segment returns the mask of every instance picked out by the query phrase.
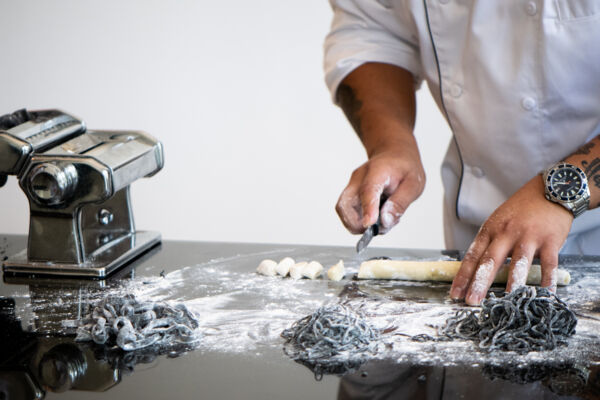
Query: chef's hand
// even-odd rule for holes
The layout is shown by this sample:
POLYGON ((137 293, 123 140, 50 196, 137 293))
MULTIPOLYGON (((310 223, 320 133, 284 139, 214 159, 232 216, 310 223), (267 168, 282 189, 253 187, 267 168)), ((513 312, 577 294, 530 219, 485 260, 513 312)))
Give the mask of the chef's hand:
POLYGON ((507 256, 511 256, 507 288, 509 292, 525 284, 528 272, 534 257, 539 256, 541 263, 542 275, 541 286, 555 290, 559 251, 566 239, 572 225, 573 214, 561 206, 545 199, 543 183, 540 176, 535 176, 497 209, 484 223, 464 257, 461 267, 452 284, 450 295, 453 299, 464 299, 468 305, 479 305, 486 295, 499 269, 504 263, 507 256))
POLYGON ((380 199, 383 194, 388 200, 381 206, 381 218, 380 233, 385 233, 398 223, 401 217, 412 202, 419 197, 425 186, 425 175, 415 142, 396 148, 390 148, 371 155, 370 159, 354 171, 348 184, 342 193, 336 205, 336 210, 343 223, 349 231, 356 234, 364 232, 366 228, 377 222, 380 211, 380 199))
POLYGON ((336 210, 346 228, 351 232, 356 234, 364 232, 366 228, 377 222, 381 197, 383 193, 388 199, 381 209, 381 233, 387 232, 397 223, 406 209, 422 192, 425 184, 425 176, 413 131, 415 118, 415 97, 414 76, 408 71, 390 64, 374 63, 366 63, 351 72, 341 83, 336 94, 336 100, 345 113, 365 148, 369 160, 354 171, 350 181, 338 200, 336 210))

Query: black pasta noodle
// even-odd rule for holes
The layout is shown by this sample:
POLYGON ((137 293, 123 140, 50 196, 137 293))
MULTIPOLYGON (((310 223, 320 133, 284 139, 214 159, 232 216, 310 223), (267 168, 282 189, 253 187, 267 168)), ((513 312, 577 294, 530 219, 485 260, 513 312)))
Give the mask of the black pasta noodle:
POLYGON ((478 342, 480 348, 490 350, 506 350, 524 353, 531 351, 552 350, 558 345, 566 345, 567 338, 575 333, 577 318, 567 305, 546 288, 539 288, 524 286, 498 299, 492 292, 483 302, 481 310, 461 310, 447 320, 445 325, 440 330, 440 334, 453 339, 459 338, 478 342))
POLYGON ((187 308, 184 304, 171 305, 163 302, 140 302, 132 296, 118 297, 114 296, 107 299, 95 306, 90 307, 89 313, 78 328, 76 341, 92 341, 97 344, 112 346, 116 346, 126 351, 133 351, 155 346, 171 346, 179 344, 192 344, 199 341, 198 320, 187 308))
POLYGON ((286 341, 284 348, 285 353, 295 361, 307 366, 315 373, 315 377, 320 380, 324 374, 335 374, 340 375, 357 370, 369 358, 369 354, 375 354, 380 335, 379 331, 370 325, 361 314, 342 304, 334 304, 321 307, 313 313, 297 321, 289 328, 284 330, 281 335, 286 341))

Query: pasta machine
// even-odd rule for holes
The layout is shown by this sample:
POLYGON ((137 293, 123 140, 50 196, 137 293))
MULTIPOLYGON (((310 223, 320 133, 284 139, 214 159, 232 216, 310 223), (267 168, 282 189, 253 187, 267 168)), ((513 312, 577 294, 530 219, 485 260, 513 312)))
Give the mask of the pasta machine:
POLYGON ((47 275, 104 278, 120 267, 130 262, 160 243, 161 239, 159 232, 136 231, 130 200, 130 184, 140 178, 154 176, 164 165, 162 144, 148 134, 137 131, 111 131, 87 130, 84 121, 59 110, 46 110, 32 111, 20 110, 0 118, 0 185, 5 184, 7 175, 15 175, 21 188, 29 200, 30 214, 29 231, 27 248, 3 262, 4 274, 47 275))

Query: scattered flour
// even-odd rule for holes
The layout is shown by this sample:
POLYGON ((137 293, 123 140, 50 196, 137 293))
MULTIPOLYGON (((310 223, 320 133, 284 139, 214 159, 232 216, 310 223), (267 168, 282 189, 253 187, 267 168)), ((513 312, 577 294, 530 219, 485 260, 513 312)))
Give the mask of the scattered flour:
POLYGON ((551 271, 550 284, 550 288, 555 291, 557 286, 558 268, 556 268, 551 271))
POLYGON ((512 291, 526 284, 529 267, 530 264, 528 259, 525 255, 516 261, 513 271, 513 282, 512 291))
POLYGON ((494 260, 490 259, 479 266, 475 275, 472 287, 473 292, 478 294, 486 291, 488 283, 491 281, 491 275, 493 271, 494 267, 494 260))
MULTIPOLYGON (((256 354, 261 354, 266 351, 280 351, 283 343, 280 333, 295 321, 311 313, 324 304, 341 301, 362 312, 382 333, 382 340, 386 345, 376 357, 418 364, 450 365, 463 363, 508 362, 527 362, 559 360, 586 360, 600 357, 599 339, 600 325, 600 271, 594 264, 572 270, 573 282, 570 286, 558 288, 558 295, 569 304, 579 317, 577 332, 568 345, 550 352, 534 352, 524 355, 508 352, 487 353, 478 349, 472 342, 413 341, 412 337, 418 335, 437 336, 437 329, 464 304, 448 300, 449 285, 444 283, 391 281, 361 281, 299 280, 274 278, 257 275, 254 270, 258 262, 266 256, 277 259, 290 255, 302 259, 316 259, 328 264, 336 263, 345 254, 325 253, 295 254, 290 249, 276 252, 265 252, 218 259, 198 265, 184 267, 160 276, 160 267, 149 267, 141 272, 146 275, 118 281, 100 287, 86 286, 61 287, 60 291, 32 285, 29 294, 15 294, 20 318, 26 322, 25 330, 51 334, 67 334, 69 328, 61 325, 60 320, 79 318, 84 305, 112 295, 132 294, 141 301, 146 300, 173 302, 182 302, 198 316, 203 336, 197 351, 256 354)), ((481 266, 475 279, 487 283, 494 264, 489 263, 481 266)), ((361 260, 353 260, 346 257, 346 264, 349 274, 356 273, 361 260)))

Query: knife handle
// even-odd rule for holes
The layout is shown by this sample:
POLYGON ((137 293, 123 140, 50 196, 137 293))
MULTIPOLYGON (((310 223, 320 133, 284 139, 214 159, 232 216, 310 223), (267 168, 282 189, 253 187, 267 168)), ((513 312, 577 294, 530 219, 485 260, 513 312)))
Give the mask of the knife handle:
POLYGON ((373 232, 373 236, 377 236, 379 233, 381 221, 381 210, 386 201, 388 200, 389 196, 386 195, 382 193, 380 200, 379 210, 377 222, 373 225, 372 224, 373 232))

